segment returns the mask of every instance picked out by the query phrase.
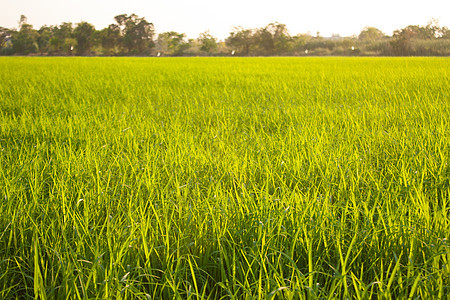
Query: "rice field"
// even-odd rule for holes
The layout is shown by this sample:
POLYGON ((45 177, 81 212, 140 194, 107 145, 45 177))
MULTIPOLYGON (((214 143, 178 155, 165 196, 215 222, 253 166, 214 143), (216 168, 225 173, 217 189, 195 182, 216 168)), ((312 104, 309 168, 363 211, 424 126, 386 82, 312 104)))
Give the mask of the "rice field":
POLYGON ((0 57, 0 299, 446 299, 450 293, 450 79, 450 60, 446 58, 68 58, 0 57))

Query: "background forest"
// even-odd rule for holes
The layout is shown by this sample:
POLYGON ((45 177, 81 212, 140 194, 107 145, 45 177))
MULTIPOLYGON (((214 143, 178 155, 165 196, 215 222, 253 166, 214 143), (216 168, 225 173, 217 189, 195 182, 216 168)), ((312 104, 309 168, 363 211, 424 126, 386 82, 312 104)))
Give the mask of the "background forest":
POLYGON ((375 27, 366 27, 357 35, 346 37, 335 35, 323 38, 318 31, 315 36, 308 33, 291 35, 286 25, 276 22, 260 28, 250 28, 235 27, 223 42, 206 31, 194 39, 188 39, 185 34, 172 31, 156 34, 154 24, 135 14, 124 14, 114 17, 115 22, 98 31, 92 24, 85 22, 74 24, 66 22, 56 26, 44 26, 35 30, 24 15, 20 17, 18 29, 0 28, 0 55, 44 55, 67 56, 75 55, 82 56, 231 56, 324 56, 330 55, 345 56, 450 56, 450 36, 448 28, 433 20, 424 26, 412 25, 396 30, 390 37, 375 27))

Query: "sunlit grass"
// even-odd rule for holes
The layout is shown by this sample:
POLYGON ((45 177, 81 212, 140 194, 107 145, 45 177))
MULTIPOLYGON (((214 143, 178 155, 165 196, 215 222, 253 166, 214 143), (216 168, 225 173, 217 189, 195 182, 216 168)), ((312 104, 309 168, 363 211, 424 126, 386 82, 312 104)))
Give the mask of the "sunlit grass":
POLYGON ((23 58, 0 58, 0 298, 95 298, 160 299, 183 298, 235 299, 267 298, 290 299, 331 298, 401 298, 444 299, 449 292, 450 110, 449 59, 432 58, 23 58))

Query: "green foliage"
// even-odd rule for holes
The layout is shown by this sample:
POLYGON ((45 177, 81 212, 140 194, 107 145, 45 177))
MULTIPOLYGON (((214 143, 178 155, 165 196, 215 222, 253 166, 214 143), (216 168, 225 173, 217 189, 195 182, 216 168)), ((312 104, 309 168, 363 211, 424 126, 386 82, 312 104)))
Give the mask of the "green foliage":
POLYGON ((444 299, 449 292, 450 113, 448 59, 402 58, 124 58, 39 58, 0 58, 0 299, 263 299, 444 299))
POLYGON ((52 37, 52 27, 44 26, 42 26, 38 31, 39 36, 38 36, 37 40, 39 51, 42 54, 48 53, 50 50, 50 41, 52 37))
POLYGON ((202 33, 199 35, 198 40, 200 43, 200 50, 208 54, 212 52, 218 48, 217 39, 214 37, 207 31, 207 32, 202 33))
POLYGON ((411 25, 399 30, 395 30, 390 44, 394 54, 403 56, 410 55, 449 55, 450 47, 450 42, 446 44, 446 48, 441 52, 439 47, 433 47, 435 43, 427 43, 431 47, 428 49, 421 47, 417 47, 417 42, 418 40, 420 45, 422 41, 434 41, 442 39, 446 42, 448 29, 445 27, 440 27, 436 21, 432 21, 427 26, 411 25))
POLYGON ((20 29, 12 33, 12 39, 13 49, 15 53, 27 55, 27 54, 38 53, 38 47, 37 40, 39 35, 37 31, 33 29, 32 25, 25 23, 26 19, 23 15, 21 18, 20 29))
POLYGON ((198 56, 213 55, 227 56, 231 55, 246 56, 302 56, 306 55, 321 56, 329 55, 344 56, 394 56, 450 56, 450 35, 446 26, 440 26, 436 20, 431 20, 426 26, 412 25, 395 31, 393 37, 387 37, 379 29, 372 27, 365 27, 358 36, 344 37, 337 35, 328 38, 320 36, 319 31, 314 38, 309 34, 290 35, 286 25, 278 22, 270 23, 265 27, 250 29, 235 27, 225 41, 219 41, 207 31, 199 35, 198 39, 187 39, 186 34, 171 31, 160 34, 155 42, 154 38, 155 30, 153 24, 135 14, 114 16, 116 22, 99 31, 95 30, 94 26, 86 22, 80 22, 74 30, 72 23, 64 23, 59 26, 44 26, 38 31, 32 29, 25 16, 21 15, 19 31, 0 28, 0 55, 20 54, 24 55, 38 53, 42 55, 93 55, 143 55, 198 56))
POLYGON ((119 25, 115 24, 111 24, 106 28, 102 30, 101 29, 100 35, 101 43, 104 50, 107 55, 119 53, 122 46, 122 40, 121 31, 119 25))
POLYGON ((9 37, 10 37, 11 31, 9 29, 2 27, 0 27, 0 49, 6 47, 6 42, 9 37))
POLYGON ((259 48, 260 54, 265 55, 281 55, 286 53, 291 48, 290 44, 291 38, 287 29, 286 25, 277 22, 275 23, 269 23, 266 27, 258 29, 255 33, 255 38, 257 42, 259 48))
POLYGON ((92 24, 85 22, 82 22, 78 23, 74 30, 73 35, 75 39, 77 42, 77 54, 79 55, 83 55, 90 54, 91 50, 92 47, 94 43, 95 33, 96 32, 95 28, 92 24))
POLYGON ((248 56, 257 45, 255 35, 255 30, 251 29, 245 29, 241 27, 235 27, 226 40, 226 43, 231 49, 236 50, 238 54, 248 56))
POLYGON ((162 53, 174 56, 179 56, 183 55, 184 51, 188 49, 190 45, 186 40, 186 35, 183 33, 179 33, 172 31, 168 32, 165 32, 158 35, 157 46, 157 50, 161 51, 162 53))
POLYGON ((49 41, 50 47, 49 54, 67 55, 71 55, 74 51, 77 46, 77 41, 73 37, 73 24, 65 22, 60 25, 61 26, 56 26, 52 27, 52 36, 49 41))
POLYGON ((154 45, 153 41, 154 29, 153 24, 145 20, 145 18, 141 18, 134 14, 128 15, 125 14, 114 17, 119 27, 121 32, 123 45, 127 48, 129 54, 147 54, 154 45))
POLYGON ((372 42, 380 40, 384 38, 385 36, 385 34, 380 30, 374 27, 365 27, 360 33, 358 37, 359 40, 364 41, 368 41, 372 42))

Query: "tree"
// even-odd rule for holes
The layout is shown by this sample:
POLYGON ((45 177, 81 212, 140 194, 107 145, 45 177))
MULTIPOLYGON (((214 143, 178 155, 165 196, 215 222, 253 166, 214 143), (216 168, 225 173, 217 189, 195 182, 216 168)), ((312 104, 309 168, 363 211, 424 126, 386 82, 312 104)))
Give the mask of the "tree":
POLYGON ((80 22, 82 23, 78 23, 76 28, 75 28, 73 33, 75 38, 77 42, 77 52, 80 56, 81 55, 89 54, 94 43, 95 33, 96 32, 95 28, 92 24, 85 22, 80 22))
POLYGON ((76 39, 73 38, 73 27, 72 23, 65 22, 58 26, 52 26, 51 28, 52 32, 52 36, 49 42, 50 46, 49 48, 49 52, 59 54, 72 54, 77 45, 76 39))
POLYGON ((263 55, 279 55, 285 53, 291 46, 291 42, 292 40, 285 24, 277 23, 269 23, 266 27, 258 29, 256 33, 256 37, 257 43, 263 55))
POLYGON ((256 43, 255 34, 255 30, 251 29, 244 29, 241 27, 235 27, 233 31, 231 32, 229 37, 226 40, 226 44, 234 50, 237 50, 238 55, 239 54, 248 56, 253 48, 255 47, 256 43))
POLYGON ((292 45, 294 53, 298 55, 299 54, 303 55, 305 52, 308 53, 307 44, 312 38, 313 37, 309 34, 297 34, 296 36, 292 37, 292 45))
POLYGON ((400 56, 409 55, 413 55, 415 52, 414 44, 414 40, 426 40, 435 39, 435 33, 430 28, 422 26, 416 25, 410 25, 402 29, 395 30, 392 37, 390 44, 395 55, 402 55, 400 56))
POLYGON ((390 40, 390 44, 392 48, 395 55, 408 55, 411 51, 411 40, 415 34, 412 30, 408 29, 404 28, 406 29, 399 30, 395 30, 391 41, 390 40))
POLYGON ((358 37, 359 40, 362 41, 368 41, 372 42, 383 39, 385 36, 385 34, 380 30, 374 27, 364 27, 362 31, 360 33, 358 37))
POLYGON ((114 17, 119 27, 121 34, 123 38, 123 44, 128 49, 128 53, 135 54, 141 54, 148 53, 152 47, 154 47, 153 37, 154 35, 154 25, 145 20, 145 18, 140 18, 134 14, 129 15, 124 14, 114 17))
POLYGON ((14 32, 12 35, 12 40, 13 48, 14 52, 18 54, 22 54, 26 55, 32 53, 37 53, 38 49, 37 39, 39 35, 37 31, 33 29, 32 25, 26 23, 28 19, 23 15, 21 15, 19 23, 19 31, 14 32))
POLYGON ((402 29, 396 30, 394 31, 393 38, 402 39, 412 39, 431 40, 435 39, 440 38, 447 34, 448 29, 444 26, 442 28, 437 20, 432 19, 426 26, 414 25, 410 25, 402 29))
POLYGON ((50 41, 52 37, 52 28, 47 26, 42 26, 38 31, 39 37, 38 35, 37 41, 40 53, 42 54, 50 52, 49 51, 50 45, 50 41))
POLYGON ((209 54, 210 53, 218 48, 217 39, 210 34, 209 31, 207 31, 205 32, 200 34, 198 38, 198 40, 200 44, 200 50, 209 54))
POLYGON ((426 31, 428 31, 428 36, 432 38, 442 38, 448 36, 448 28, 444 26, 442 28, 439 24, 439 21, 435 19, 431 19, 426 26, 426 31))
POLYGON ((13 50, 11 46, 11 37, 13 30, 8 29, 3 27, 0 27, 0 55, 8 55, 13 53, 13 50))
POLYGON ((448 34, 448 29, 445 27, 441 27, 436 20, 431 20, 426 26, 414 25, 410 25, 402 29, 395 30, 390 44, 395 55, 436 55, 436 50, 438 54, 440 53, 445 53, 445 44, 443 45, 444 51, 438 50, 439 47, 437 41, 439 39, 446 39, 448 34))
POLYGON ((447 29, 447 27, 443 27, 442 34, 442 36, 438 38, 443 39, 450 39, 450 30, 447 29))
POLYGON ((100 31, 100 38, 102 46, 104 50, 105 54, 109 55, 113 54, 117 54, 119 52, 122 45, 122 38, 120 29, 118 25, 116 24, 111 24, 107 27, 100 31))
POLYGON ((9 29, 2 27, 0 27, 0 48, 2 48, 6 46, 7 39, 9 39, 11 34, 11 31, 9 29))
POLYGON ((158 50, 159 50, 170 55, 179 56, 183 55, 184 51, 190 47, 190 44, 185 40, 186 36, 184 33, 179 33, 172 31, 168 32, 165 32, 158 35, 158 41, 157 39, 158 46, 158 50))
POLYGON ((265 55, 273 55, 275 52, 275 45, 271 32, 265 28, 261 28, 256 31, 255 37, 256 43, 258 47, 260 50, 260 54, 265 55))

